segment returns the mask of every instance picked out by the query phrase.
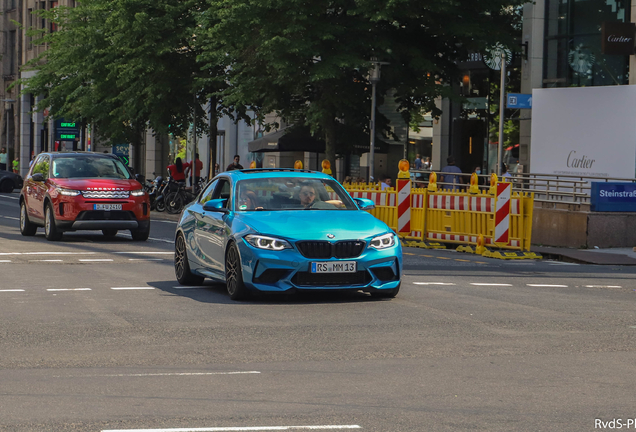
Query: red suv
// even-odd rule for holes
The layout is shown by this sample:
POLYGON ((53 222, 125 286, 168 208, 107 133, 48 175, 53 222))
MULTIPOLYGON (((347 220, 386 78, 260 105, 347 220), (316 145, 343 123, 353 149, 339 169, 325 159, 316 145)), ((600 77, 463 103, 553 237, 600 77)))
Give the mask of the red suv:
POLYGON ((20 229, 23 236, 33 236, 40 225, 45 228, 45 237, 51 241, 60 239, 64 231, 87 230, 101 230, 106 237, 114 237, 118 230, 130 230, 134 240, 147 241, 150 228, 150 218, 149 197, 139 182, 133 178, 125 165, 113 155, 87 152, 66 152, 62 153, 41 153, 33 163, 25 179, 20 198, 20 229))

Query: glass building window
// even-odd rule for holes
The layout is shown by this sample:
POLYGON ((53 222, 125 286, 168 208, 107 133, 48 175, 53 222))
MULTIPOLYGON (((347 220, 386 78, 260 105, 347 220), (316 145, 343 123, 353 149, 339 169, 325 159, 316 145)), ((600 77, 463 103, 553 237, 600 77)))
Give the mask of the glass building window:
POLYGON ((546 7, 543 87, 554 87, 617 85, 629 84, 629 56, 605 55, 601 54, 601 26, 603 21, 614 21, 629 22, 631 0, 546 0, 546 7))

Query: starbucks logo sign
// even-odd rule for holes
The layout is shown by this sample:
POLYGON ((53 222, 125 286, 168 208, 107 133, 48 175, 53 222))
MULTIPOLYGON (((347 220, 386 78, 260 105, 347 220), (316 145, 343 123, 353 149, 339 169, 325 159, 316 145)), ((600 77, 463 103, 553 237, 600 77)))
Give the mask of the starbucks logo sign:
POLYGON ((580 44, 573 49, 569 52, 568 57, 568 62, 571 68, 576 72, 580 74, 591 75, 592 73, 592 67, 595 62, 595 55, 587 48, 580 44))
POLYGON ((512 53, 509 49, 498 43, 494 46, 490 48, 485 50, 485 53, 483 57, 484 62, 490 69, 495 70, 501 70, 502 62, 502 53, 505 54, 506 65, 510 65, 512 58, 512 53))

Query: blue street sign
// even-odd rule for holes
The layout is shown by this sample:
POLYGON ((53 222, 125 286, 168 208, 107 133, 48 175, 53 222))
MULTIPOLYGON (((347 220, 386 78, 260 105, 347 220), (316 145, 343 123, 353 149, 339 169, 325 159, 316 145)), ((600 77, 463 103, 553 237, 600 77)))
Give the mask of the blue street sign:
POLYGON ((507 103, 506 107, 514 109, 532 109, 532 94, 521 94, 509 93, 507 96, 507 103))
POLYGON ((636 212, 636 183, 618 182, 591 182, 591 210, 602 212, 636 212))

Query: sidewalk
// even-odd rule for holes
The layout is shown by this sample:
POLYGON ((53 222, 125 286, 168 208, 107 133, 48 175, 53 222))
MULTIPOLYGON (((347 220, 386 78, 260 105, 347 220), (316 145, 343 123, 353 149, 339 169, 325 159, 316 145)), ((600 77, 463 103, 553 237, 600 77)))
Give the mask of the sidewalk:
POLYGON ((590 249, 575 249, 550 247, 532 246, 531 251, 540 253, 546 258, 559 260, 567 262, 582 263, 600 265, 636 265, 636 252, 631 248, 590 249))

